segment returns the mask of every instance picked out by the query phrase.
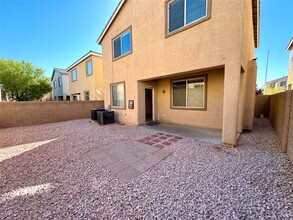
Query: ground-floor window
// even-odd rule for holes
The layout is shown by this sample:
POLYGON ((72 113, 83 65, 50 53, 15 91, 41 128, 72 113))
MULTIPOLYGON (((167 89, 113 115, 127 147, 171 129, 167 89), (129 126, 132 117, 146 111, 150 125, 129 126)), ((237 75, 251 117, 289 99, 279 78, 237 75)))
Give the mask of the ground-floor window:
POLYGON ((112 107, 117 108, 125 108, 125 83, 123 82, 119 83, 112 84, 110 85, 111 89, 111 103, 112 107))
POLYGON ((85 91, 84 94, 84 100, 88 100, 86 101, 90 100, 89 95, 89 91, 85 91))
POLYGON ((72 94, 72 100, 75 101, 80 101, 80 93, 74 93, 76 94, 72 94))
POLYGON ((197 77, 195 78, 186 79, 180 80, 175 80, 171 82, 172 92, 172 107, 175 108, 184 108, 201 109, 205 109, 206 105, 206 77, 197 77))

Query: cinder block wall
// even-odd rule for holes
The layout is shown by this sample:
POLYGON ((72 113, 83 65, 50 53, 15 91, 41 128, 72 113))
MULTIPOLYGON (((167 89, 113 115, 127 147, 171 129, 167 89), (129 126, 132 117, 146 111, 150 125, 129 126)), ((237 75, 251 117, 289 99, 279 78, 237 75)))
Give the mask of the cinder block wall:
POLYGON ((293 161, 293 92, 291 89, 291 105, 290 120, 289 125, 288 140, 287 153, 292 163, 293 161))
POLYGON ((56 102, 53 101, 49 102, 0 102, 0 128, 36 125, 41 124, 58 122, 77 119, 87 118, 91 118, 91 108, 104 108, 104 101, 78 101, 74 102, 58 101, 56 102))
POLYGON ((270 108, 270 95, 257 95, 256 97, 255 104, 255 108, 254 117, 259 118, 262 114, 265 118, 269 118, 270 108))
POLYGON ((276 94, 271 96, 270 101, 270 116, 269 116, 271 124, 275 130, 281 142, 281 149, 279 149, 283 152, 287 152, 287 148, 288 144, 290 119, 291 112, 292 98, 292 91, 287 91, 285 92, 276 94))

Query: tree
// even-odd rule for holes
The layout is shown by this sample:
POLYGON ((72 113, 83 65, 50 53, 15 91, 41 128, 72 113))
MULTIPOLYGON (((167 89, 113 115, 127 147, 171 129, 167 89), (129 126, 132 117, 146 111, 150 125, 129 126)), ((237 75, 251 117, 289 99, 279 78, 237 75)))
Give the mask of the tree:
POLYGON ((256 88, 256 95, 263 95, 263 89, 259 88, 261 89, 256 88))
POLYGON ((52 89, 50 84, 49 79, 44 76, 44 72, 42 69, 34 67, 31 63, 25 62, 19 62, 9 59, 0 59, 0 83, 3 89, 8 95, 12 99, 18 101, 28 101, 37 100, 41 98, 45 94, 51 91, 52 89))
POLYGON ((263 89, 259 88, 258 87, 257 85, 256 88, 256 95, 263 95, 263 89))
POLYGON ((265 94, 267 95, 271 95, 279 93, 284 92, 284 88, 278 87, 267 87, 265 90, 265 94))

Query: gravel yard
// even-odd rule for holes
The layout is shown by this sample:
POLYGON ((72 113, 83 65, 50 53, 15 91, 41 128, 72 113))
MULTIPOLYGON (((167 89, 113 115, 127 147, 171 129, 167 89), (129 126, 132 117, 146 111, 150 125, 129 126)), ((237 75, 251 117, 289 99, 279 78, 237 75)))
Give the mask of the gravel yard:
POLYGON ((2 152, 0 163, 0 219, 151 219, 155 218, 160 219, 293 219, 293 167, 286 154, 280 153, 277 148, 279 142, 267 119, 256 119, 254 132, 245 133, 240 137, 238 147, 233 149, 224 147, 220 144, 214 144, 186 137, 179 141, 163 148, 167 151, 171 151, 170 155, 136 178, 128 182, 121 181, 97 161, 85 156, 89 151, 114 142, 129 141, 135 141, 156 133, 156 131, 142 127, 131 127, 117 124, 102 126, 88 120, 80 120, 35 126, 4 129, 0 130, 0 152, 2 152))

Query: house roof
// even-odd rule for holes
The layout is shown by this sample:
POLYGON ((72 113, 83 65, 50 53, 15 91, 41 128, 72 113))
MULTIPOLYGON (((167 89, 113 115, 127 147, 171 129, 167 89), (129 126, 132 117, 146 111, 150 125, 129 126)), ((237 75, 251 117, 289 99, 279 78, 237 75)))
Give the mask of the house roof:
POLYGON ((52 81, 54 77, 55 71, 59 72, 61 74, 68 74, 68 72, 64 69, 58 68, 54 68, 52 73, 51 80, 52 81))
POLYGON ((97 56, 102 57, 102 54, 95 52, 91 50, 90 51, 75 62, 66 69, 66 71, 68 71, 80 63, 86 59, 91 56, 97 56))
POLYGON ((279 78, 272 80, 271 80, 267 82, 266 81, 266 85, 272 83, 279 82, 277 81, 282 81, 286 80, 287 82, 288 76, 284 76, 284 77, 279 78))
POLYGON ((292 37, 287 47, 286 48, 287 51, 291 50, 293 47, 293 37, 292 37))
MULTIPOLYGON (((255 47, 258 47, 259 41, 259 29, 260 5, 260 0, 252 0, 253 14, 253 21, 254 37, 255 47)), ((122 7, 127 0, 120 0, 120 1, 117 6, 107 23, 102 32, 97 40, 97 43, 100 44, 104 36, 119 13, 122 8, 122 7)))
POLYGON ((98 45, 99 43, 100 45, 101 41, 108 30, 112 23, 116 17, 117 15, 120 11, 123 5, 126 1, 127 0, 120 0, 120 1, 117 6, 107 23, 99 37, 97 41, 98 45))

